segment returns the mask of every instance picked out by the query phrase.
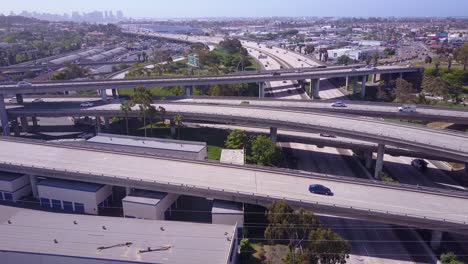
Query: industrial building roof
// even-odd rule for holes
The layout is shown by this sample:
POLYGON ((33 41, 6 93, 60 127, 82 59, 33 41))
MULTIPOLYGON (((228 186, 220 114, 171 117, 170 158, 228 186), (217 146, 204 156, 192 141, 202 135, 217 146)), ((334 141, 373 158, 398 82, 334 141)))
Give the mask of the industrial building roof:
POLYGON ((243 216, 243 208, 242 204, 234 202, 218 200, 213 201, 212 213, 215 214, 242 214, 243 216))
POLYGON ((0 206, 0 232, 7 243, 0 243, 0 251, 9 252, 44 255, 96 260, 121 262, 130 263, 166 263, 177 264, 196 263, 213 264, 226 263, 230 255, 231 246, 235 239, 235 226, 177 222, 173 221, 142 220, 136 219, 52 213, 4 206, 0 206), (150 249, 150 252, 139 252, 150 249))
POLYGON ((72 181, 71 180, 55 179, 50 178, 41 181, 36 185, 40 186, 44 186, 57 188, 74 190, 79 191, 92 192, 96 192, 103 187, 105 186, 101 184, 99 184, 86 182, 72 181))
POLYGON ((134 191, 129 195, 123 198, 122 202, 127 202, 134 203, 151 205, 155 205, 159 203, 161 199, 163 199, 167 194, 167 193, 151 191, 141 190, 136 190, 138 191, 134 191))
POLYGON ((88 142, 126 146, 167 150, 187 152, 193 152, 198 153, 202 151, 206 147, 206 143, 202 142, 183 141, 175 140, 164 139, 154 138, 146 138, 126 136, 107 134, 102 134, 102 133, 88 140, 88 142))
POLYGON ((15 180, 19 178, 25 176, 22 174, 13 173, 9 172, 5 172, 1 171, 0 174, 0 181, 8 181, 10 182, 15 180))
POLYGON ((52 60, 52 61, 49 62, 51 63, 59 65, 68 62, 74 61, 81 58, 80 57, 79 55, 70 55, 68 56, 67 56, 52 60))

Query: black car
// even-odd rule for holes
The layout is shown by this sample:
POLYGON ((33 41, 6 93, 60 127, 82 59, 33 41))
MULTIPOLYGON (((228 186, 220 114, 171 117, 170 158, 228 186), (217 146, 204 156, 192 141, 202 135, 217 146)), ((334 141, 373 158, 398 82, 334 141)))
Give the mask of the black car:
POLYGON ((427 170, 428 161, 427 163, 425 160, 421 159, 414 159, 413 161, 412 159, 411 165, 417 169, 421 171, 423 171, 427 170))
POLYGON ((282 75, 278 72, 273 72, 272 75, 275 76, 279 76, 282 75))
POLYGON ((334 195, 332 191, 329 188, 319 184, 311 184, 309 187, 309 191, 312 193, 324 195, 333 196, 334 195))

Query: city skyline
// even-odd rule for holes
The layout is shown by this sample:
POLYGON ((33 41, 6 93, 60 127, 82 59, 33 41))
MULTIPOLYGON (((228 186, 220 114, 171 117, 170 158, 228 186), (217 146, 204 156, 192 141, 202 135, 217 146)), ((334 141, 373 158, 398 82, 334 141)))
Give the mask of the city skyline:
POLYGON ((443 2, 432 0, 416 0, 412 1, 396 0, 391 1, 383 0, 378 4, 371 0, 363 0, 358 4, 343 0, 315 0, 311 1, 303 0, 291 0, 287 5, 282 1, 276 0, 268 1, 262 0, 254 2, 243 0, 239 0, 235 2, 223 3, 213 0, 204 0, 200 1, 190 0, 185 1, 183 6, 176 3, 171 3, 156 1, 143 0, 137 5, 128 1, 115 3, 115 1, 104 0, 97 3, 87 0, 76 3, 57 2, 50 0, 41 1, 40 6, 37 2, 30 0, 20 0, 13 2, 4 3, 2 13, 7 15, 11 12, 17 14, 23 11, 56 14, 61 15, 65 13, 69 15, 73 12, 87 12, 111 10, 115 12, 122 9, 127 17, 136 18, 176 18, 185 17, 189 18, 210 17, 270 17, 274 16, 295 17, 310 17, 314 16, 321 17, 325 16, 344 17, 452 17, 464 17, 468 8, 468 2, 463 3, 458 0, 448 0, 443 2), (333 8, 340 5, 339 9, 333 8), (380 7, 387 5, 384 9, 380 7))

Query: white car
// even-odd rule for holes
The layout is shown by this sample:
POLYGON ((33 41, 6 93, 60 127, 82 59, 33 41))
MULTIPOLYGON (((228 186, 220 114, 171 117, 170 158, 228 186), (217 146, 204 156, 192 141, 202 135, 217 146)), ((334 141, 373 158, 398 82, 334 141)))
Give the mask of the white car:
POLYGON ((21 81, 17 83, 17 87, 31 87, 32 85, 32 83, 24 81, 21 81))
POLYGON ((80 107, 91 107, 95 105, 91 102, 84 102, 80 104, 80 107))
POLYGON ((339 102, 335 102, 330 105, 333 107, 347 107, 347 106, 344 102, 338 101, 339 102))
POLYGON ((417 109, 415 105, 404 105, 400 107, 398 107, 398 111, 401 112, 414 112, 418 111, 415 109, 417 109))

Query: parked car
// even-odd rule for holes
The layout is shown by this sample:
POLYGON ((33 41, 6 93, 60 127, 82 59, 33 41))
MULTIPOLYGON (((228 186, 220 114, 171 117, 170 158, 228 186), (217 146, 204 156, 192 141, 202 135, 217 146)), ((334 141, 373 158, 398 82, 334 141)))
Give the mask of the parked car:
POLYGON ((282 74, 278 72, 273 72, 272 75, 275 76, 279 76, 282 74))
POLYGON ((8 102, 13 102, 17 101, 17 98, 18 97, 14 96, 8 100, 10 101, 8 102))
POLYGON ((347 107, 347 106, 344 102, 338 101, 336 102, 334 102, 330 105, 333 107, 347 107))
POLYGON ((94 103, 90 102, 84 102, 80 104, 80 107, 90 107, 94 106, 94 103))
POLYGON ((404 105, 400 107, 398 107, 398 111, 403 112, 416 112, 416 108, 417 109, 415 105, 404 105))
POLYGON ((421 171, 423 171, 427 170, 428 161, 427 163, 425 160, 421 159, 415 159, 411 161, 411 165, 417 169, 421 171))
POLYGON ((41 98, 37 98, 33 100, 32 103, 41 103, 45 101, 41 98))
POLYGON ((333 196, 334 195, 332 191, 329 188, 319 184, 313 184, 309 185, 309 191, 312 193, 324 195, 333 196))
POLYGON ((21 81, 17 83, 17 87, 31 87, 32 85, 32 83, 25 81, 21 81))
POLYGON ((288 82, 285 80, 284 79, 283 84, 286 84, 288 82))

